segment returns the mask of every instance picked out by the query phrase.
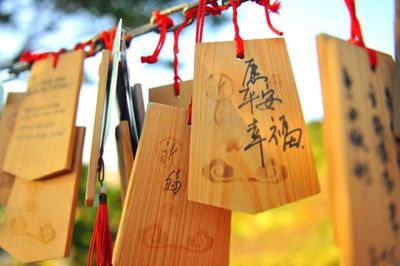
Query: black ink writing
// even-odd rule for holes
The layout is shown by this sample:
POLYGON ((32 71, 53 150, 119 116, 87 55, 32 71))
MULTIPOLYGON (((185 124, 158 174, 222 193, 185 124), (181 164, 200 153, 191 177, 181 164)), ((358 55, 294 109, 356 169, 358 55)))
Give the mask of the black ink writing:
POLYGON ((257 127, 258 120, 257 120, 253 118, 253 122, 248 125, 248 129, 247 130, 248 133, 251 133, 251 137, 252 141, 243 149, 246 151, 256 145, 259 145, 261 158, 261 164, 263 168, 265 165, 262 142, 266 140, 266 138, 262 137, 260 134, 258 126, 257 127))
POLYGON ((165 182, 164 191, 170 191, 174 194, 177 194, 180 190, 182 186, 182 182, 180 180, 180 174, 181 170, 179 169, 177 170, 172 170, 169 174, 165 179, 165 182))

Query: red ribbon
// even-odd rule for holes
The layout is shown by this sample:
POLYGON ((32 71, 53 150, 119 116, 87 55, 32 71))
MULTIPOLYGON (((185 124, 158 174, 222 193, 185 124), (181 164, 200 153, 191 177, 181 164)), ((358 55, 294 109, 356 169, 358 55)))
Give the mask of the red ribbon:
POLYGON ((168 28, 172 27, 174 24, 172 19, 165 15, 161 15, 159 10, 157 10, 153 12, 153 17, 157 23, 159 27, 160 31, 160 36, 159 41, 155 50, 152 55, 148 56, 142 56, 141 58, 141 62, 144 63, 148 63, 152 64, 157 62, 158 60, 158 56, 164 44, 168 28))
POLYGON ((366 49, 369 56, 370 65, 373 70, 376 68, 377 64, 377 52, 367 47, 366 46, 363 39, 361 28, 360 24, 356 15, 356 11, 355 4, 354 0, 345 0, 345 3, 349 11, 351 20, 351 36, 349 40, 349 42, 353 43, 357 45, 366 49))
MULTIPOLYGON (((97 41, 101 41, 103 43, 104 49, 108 50, 112 50, 113 43, 116 32, 116 27, 114 27, 108 31, 102 31, 98 36, 93 39, 80 43, 76 44, 73 50, 81 50, 85 51, 85 56, 88 57, 94 56, 96 54, 95 45, 97 41)), ((53 63, 53 67, 57 67, 58 60, 60 55, 65 53, 68 51, 65 49, 61 49, 57 52, 32 53, 27 50, 23 51, 20 57, 19 61, 27 63, 30 65, 39 60, 47 58, 49 56, 53 56, 54 60, 53 63)), ((132 36, 126 33, 125 39, 126 37, 127 46, 129 46, 132 36)))

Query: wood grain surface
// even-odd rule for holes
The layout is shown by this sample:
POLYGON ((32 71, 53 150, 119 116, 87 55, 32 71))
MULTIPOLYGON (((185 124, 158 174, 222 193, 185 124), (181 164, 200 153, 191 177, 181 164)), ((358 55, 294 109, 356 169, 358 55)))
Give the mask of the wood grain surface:
POLYGON ((257 213, 319 193, 319 184, 306 128, 284 39, 261 39, 244 42, 246 56, 242 61, 235 58, 235 42, 224 42, 196 44, 194 81, 189 180, 189 200, 249 213, 257 213))
POLYGON ((81 85, 83 62, 84 55, 83 51, 75 51, 60 55, 57 66, 53 65, 53 57, 37 61, 33 64, 28 84, 28 90, 20 107, 4 161, 3 170, 18 177, 33 180, 59 174, 71 170, 75 136, 75 124, 79 93, 81 85))
POLYGON ((113 259, 113 265, 117 266, 124 265, 134 266, 141 265, 185 266, 190 265, 229 265, 229 251, 231 211, 188 201, 188 179, 189 147, 190 129, 187 125, 187 109, 152 103, 148 107, 141 139, 134 163, 114 250, 113 259))
POLYGON ((0 246, 19 260, 25 263, 64 257, 69 255, 75 222, 75 216, 77 204, 78 191, 81 173, 82 163, 82 156, 85 128, 78 128, 73 157, 73 166, 70 172, 51 178, 30 181, 22 178, 16 177, 15 181, 4 216, 3 222, 0 226, 0 246))
POLYGON ((391 117, 392 103, 392 97, 391 92, 394 85, 395 66, 391 56, 378 52, 378 63, 375 71, 371 70, 368 55, 365 49, 356 46, 348 42, 325 35, 319 35, 317 40, 324 105, 324 140, 327 153, 336 240, 342 252, 342 265, 398 265, 400 261, 400 197, 399 162, 397 158, 391 117))
POLYGON ((179 96, 176 96, 174 91, 173 84, 152 88, 149 89, 149 102, 153 102, 158 103, 186 108, 188 108, 192 98, 193 84, 193 80, 186 81, 182 81, 180 84, 180 92, 179 96))

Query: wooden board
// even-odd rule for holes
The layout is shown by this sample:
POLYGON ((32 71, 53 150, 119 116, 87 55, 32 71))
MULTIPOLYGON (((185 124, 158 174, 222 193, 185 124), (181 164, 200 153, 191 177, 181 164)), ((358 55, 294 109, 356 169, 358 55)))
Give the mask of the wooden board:
POLYGON ((188 108, 192 98, 193 84, 193 80, 189 80, 187 81, 182 81, 180 84, 180 95, 176 96, 174 91, 173 84, 157 87, 149 89, 149 102, 153 102, 158 103, 186 108, 188 108))
POLYGON ((145 113, 144 101, 143 96, 142 87, 140 83, 136 83, 131 89, 132 101, 134 109, 136 123, 138 136, 140 137, 143 125, 145 113))
POLYGON ((122 202, 124 202, 129 182, 134 159, 134 155, 132 151, 132 148, 128 121, 121 121, 115 130, 117 151, 118 158, 120 179, 121 187, 121 194, 122 202))
POLYGON ((400 139, 400 0, 396 0, 396 4, 395 27, 395 47, 396 69, 395 75, 396 79, 396 83, 394 91, 394 118, 395 136, 400 139))
POLYGON ((56 69, 53 65, 53 57, 37 61, 33 65, 28 84, 28 91, 20 107, 3 166, 3 170, 16 176, 30 180, 42 178, 61 173, 71 169, 75 135, 74 130, 78 100, 81 83, 84 53, 80 50, 60 55, 56 69))
POLYGON ((2 167, 10 138, 13 129, 19 106, 23 98, 24 93, 10 93, 4 106, 3 109, 0 121, 0 184, 0 205, 4 205, 6 204, 14 182, 14 176, 5 172, 3 172, 2 167))
POLYGON ((189 179, 189 199, 194 201, 244 212, 257 213, 318 193, 319 185, 307 132, 284 39, 262 39, 244 42, 246 54, 245 60, 237 60, 234 54, 236 42, 228 42, 196 44, 191 145, 189 179))
POLYGON ((320 35, 317 39, 324 104, 324 136, 328 162, 336 238, 342 253, 343 265, 398 265, 400 261, 400 196, 399 163, 396 159, 395 143, 392 128, 391 114, 392 104, 391 89, 394 85, 394 76, 395 68, 393 60, 389 55, 378 53, 378 62, 376 71, 371 70, 367 52, 363 49, 347 42, 325 35, 320 35))
POLYGON ((102 50, 102 60, 99 67, 99 76, 97 98, 95 114, 90 157, 88 167, 86 188, 85 201, 85 205, 90 207, 94 205, 93 204, 96 192, 96 189, 98 162, 100 155, 101 138, 104 115, 105 101, 107 85, 108 74, 108 70, 110 58, 110 52, 106 50, 102 50))
POLYGON ((0 226, 0 246, 19 260, 25 263, 64 257, 69 255, 74 228, 79 184, 80 180, 82 163, 82 154, 85 128, 78 128, 76 144, 74 150, 74 158, 72 171, 53 178, 30 181, 17 177, 9 199, 8 205, 5 211, 3 223, 0 226))
POLYGON ((230 211, 188 201, 188 178, 187 180, 190 130, 187 124, 187 109, 152 103, 149 103, 141 139, 133 168, 114 250, 113 265, 117 266, 122 265, 161 265, 165 266, 210 265, 229 265, 230 220, 231 216, 230 211))

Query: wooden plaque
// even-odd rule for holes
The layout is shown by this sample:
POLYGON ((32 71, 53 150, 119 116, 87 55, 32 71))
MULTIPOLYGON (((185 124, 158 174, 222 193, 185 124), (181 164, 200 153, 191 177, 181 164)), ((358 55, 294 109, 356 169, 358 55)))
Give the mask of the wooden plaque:
POLYGON ((15 121, 18 111, 19 106, 23 98, 24 93, 10 93, 8 96, 7 101, 3 108, 1 115, 0 124, 0 205, 4 205, 6 204, 14 182, 14 176, 3 171, 2 168, 4 160, 11 134, 14 127, 15 121))
POLYGON ((149 102, 153 102, 158 103, 186 108, 188 108, 192 98, 193 84, 193 80, 186 81, 182 81, 180 84, 180 95, 176 96, 174 91, 173 84, 171 84, 154 88, 149 89, 149 102))
POLYGON ((76 141, 73 156, 73 167, 71 171, 53 178, 31 181, 16 177, 15 181, 4 216, 3 222, 0 226, 0 246, 21 261, 25 263, 64 257, 69 256, 75 221, 75 215, 77 203, 78 190, 80 179, 82 162, 81 162, 85 130, 82 128, 78 128, 76 141))
POLYGON ((400 265, 400 196, 399 163, 397 159, 391 116, 393 105, 391 92, 394 85, 394 78, 395 68, 393 60, 389 55, 378 53, 378 63, 375 71, 371 71, 368 54, 366 50, 347 42, 325 35, 319 35, 317 40, 324 105, 324 134, 330 178, 335 230, 337 242, 342 251, 343 265, 400 265))
POLYGON ((244 41, 246 56, 243 60, 239 60, 234 56, 235 42, 228 42, 196 44, 191 145, 189 179, 189 199, 194 201, 244 212, 256 213, 310 196, 319 192, 319 185, 307 132, 284 39, 261 39, 261 40, 244 41))
POLYGON ((98 162, 100 155, 101 137, 104 117, 106 92, 107 87, 108 71, 110 59, 110 52, 106 50, 102 50, 102 60, 99 67, 99 76, 97 98, 93 130, 90 158, 88 167, 86 188, 85 201, 85 205, 90 207, 94 205, 93 204, 96 192, 96 189, 98 162))
POLYGON ((59 56, 57 67, 53 67, 53 57, 37 61, 33 65, 28 84, 28 90, 19 110, 3 166, 3 170, 18 177, 33 180, 61 173, 71 169, 75 137, 74 130, 79 93, 81 84, 83 61, 84 55, 83 51, 75 51, 59 56))
POLYGON ((396 66, 395 79, 396 84, 394 88, 394 118, 395 136, 400 139, 400 0, 396 0, 395 9, 396 7, 395 22, 395 46, 396 66))
POLYGON ((210 265, 229 265, 229 258, 230 224, 231 212, 227 210, 217 208, 188 201, 188 174, 190 129, 187 123, 187 109, 153 103, 149 103, 141 139, 136 156, 122 214, 121 220, 113 255, 113 265, 117 266, 122 265, 161 265, 165 266, 210 265))
POLYGON ((116 142, 118 159, 120 180, 121 186, 121 194, 122 202, 124 202, 129 182, 134 159, 134 155, 132 151, 132 148, 128 121, 121 121, 115 130, 116 142))

